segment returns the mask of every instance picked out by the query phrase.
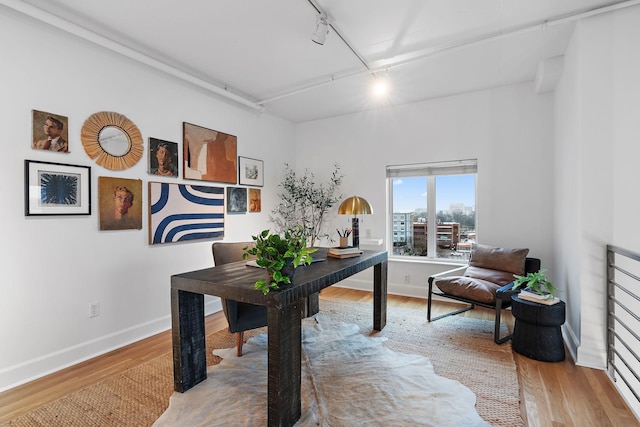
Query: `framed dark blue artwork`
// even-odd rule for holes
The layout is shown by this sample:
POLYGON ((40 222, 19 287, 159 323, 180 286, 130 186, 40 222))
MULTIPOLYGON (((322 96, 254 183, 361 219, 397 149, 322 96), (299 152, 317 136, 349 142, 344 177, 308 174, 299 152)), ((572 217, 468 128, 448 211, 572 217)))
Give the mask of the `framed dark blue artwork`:
POLYGON ((25 160, 25 216, 46 215, 91 215, 91 167, 58 163, 25 160))
POLYGON ((247 188, 243 187, 227 187, 227 213, 247 213, 247 188))

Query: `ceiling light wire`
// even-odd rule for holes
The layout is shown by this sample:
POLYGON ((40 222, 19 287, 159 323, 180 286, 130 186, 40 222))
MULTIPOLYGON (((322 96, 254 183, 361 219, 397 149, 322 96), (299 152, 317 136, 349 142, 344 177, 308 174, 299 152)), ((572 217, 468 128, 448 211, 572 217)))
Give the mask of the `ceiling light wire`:
MULTIPOLYGON (((456 44, 445 45, 413 52, 402 56, 396 60, 390 58, 375 62, 381 62, 380 66, 373 65, 365 71, 356 71, 343 73, 333 78, 329 81, 321 81, 297 88, 287 92, 283 92, 266 99, 257 102, 262 105, 326 85, 334 81, 352 77, 380 72, 391 66, 395 67, 408 64, 426 59, 438 54, 492 41, 511 36, 541 29, 545 30, 552 26, 575 21, 588 17, 638 5, 640 0, 623 0, 605 6, 597 7, 571 14, 567 14, 544 20, 542 23, 531 24, 482 36, 456 44)), ((311 0, 307 1, 321 14, 319 7, 311 0)), ((363 58, 361 62, 366 63, 363 58)))
POLYGON ((307 0, 320 16, 320 19, 324 17, 328 25, 336 34, 342 41, 345 45, 357 58, 364 66, 368 70, 372 69, 364 58, 348 41, 341 31, 333 21, 321 7, 313 0, 307 0))
MULTIPOLYGON (((545 29, 553 25, 574 21, 588 17, 638 5, 640 0, 621 0, 608 5, 594 8, 545 20, 541 23, 505 32, 497 36, 493 34, 458 44, 420 51, 404 56, 407 58, 395 61, 391 58, 375 62, 383 64, 379 66, 369 64, 343 36, 334 24, 329 24, 335 32, 367 69, 334 75, 327 81, 318 82, 275 95, 262 101, 255 101, 229 91, 228 86, 224 88, 194 76, 191 74, 102 36, 95 32, 48 12, 19 0, 0 0, 0 4, 81 38, 142 63, 206 90, 227 98, 238 103, 252 108, 260 113, 265 110, 264 104, 307 91, 343 79, 359 75, 374 73, 393 66, 403 65, 428 58, 439 53, 493 40, 502 37, 539 29, 545 29)), ((318 13, 322 13, 320 7, 312 0, 308 0, 318 13)))

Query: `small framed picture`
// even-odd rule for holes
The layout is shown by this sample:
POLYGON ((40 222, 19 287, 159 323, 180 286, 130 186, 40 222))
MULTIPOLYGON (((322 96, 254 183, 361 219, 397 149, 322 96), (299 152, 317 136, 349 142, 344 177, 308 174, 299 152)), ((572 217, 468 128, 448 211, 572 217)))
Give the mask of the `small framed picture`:
POLYGON ((25 216, 44 215, 91 215, 91 167, 66 164, 25 160, 25 216))
POLYGON ((149 137, 149 174, 172 177, 178 177, 178 144, 173 142, 166 141, 149 137))
POLYGON ((32 149, 69 153, 68 140, 68 118, 65 116, 36 110, 32 110, 32 149))
POLYGON ((248 193, 249 191, 249 212, 261 212, 261 190, 257 188, 249 188, 248 193))
POLYGON ((264 161, 245 157, 239 157, 239 184, 242 185, 258 186, 262 187, 264 184, 264 177, 263 162, 264 161))
POLYGON ((247 213, 247 188, 241 187, 227 187, 227 213, 247 213))

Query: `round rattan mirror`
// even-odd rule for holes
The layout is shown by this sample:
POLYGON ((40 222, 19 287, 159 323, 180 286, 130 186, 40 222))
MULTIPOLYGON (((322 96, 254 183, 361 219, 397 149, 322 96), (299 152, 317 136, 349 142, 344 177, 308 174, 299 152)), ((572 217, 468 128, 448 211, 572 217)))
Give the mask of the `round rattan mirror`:
POLYGON ((100 112, 92 114, 84 123, 81 132, 81 140, 86 153, 99 165, 111 170, 123 170, 131 167, 139 161, 143 153, 143 142, 141 134, 137 126, 124 115, 113 112, 100 112))

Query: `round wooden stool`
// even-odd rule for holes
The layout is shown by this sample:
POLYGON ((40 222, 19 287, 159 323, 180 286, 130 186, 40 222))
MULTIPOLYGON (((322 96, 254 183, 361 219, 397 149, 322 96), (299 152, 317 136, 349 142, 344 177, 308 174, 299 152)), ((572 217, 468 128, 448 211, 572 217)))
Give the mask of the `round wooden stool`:
POLYGON ((552 362, 557 362, 565 359, 565 350, 560 326, 565 323, 566 307, 565 301, 561 301, 553 305, 546 305, 521 299, 514 295, 512 299, 512 313, 515 318, 514 332, 512 339, 512 346, 513 350, 525 356, 536 360, 552 362))

